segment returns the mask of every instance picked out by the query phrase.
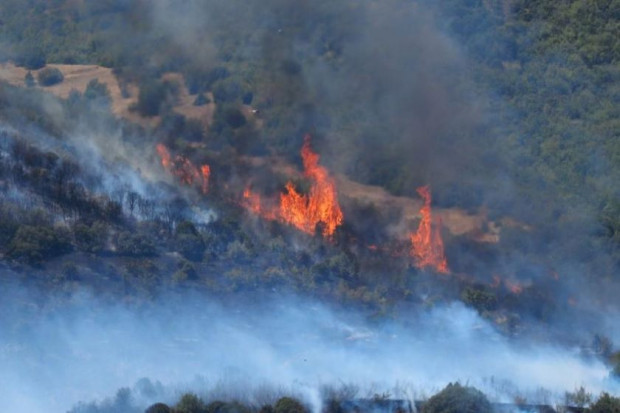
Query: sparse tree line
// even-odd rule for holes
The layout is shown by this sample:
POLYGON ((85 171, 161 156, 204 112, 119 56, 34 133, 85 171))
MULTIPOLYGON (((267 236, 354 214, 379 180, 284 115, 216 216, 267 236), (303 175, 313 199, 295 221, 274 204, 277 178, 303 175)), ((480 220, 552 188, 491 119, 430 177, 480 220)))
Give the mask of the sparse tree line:
MULTIPOLYGON (((517 411, 560 413, 620 413, 620 399, 604 392, 595 398, 582 387, 572 392, 567 392, 564 401, 558 405, 528 404, 527 400, 518 397, 513 403, 491 403, 484 393, 473 387, 456 383, 449 384, 439 392, 425 400, 413 401, 402 399, 392 399, 389 394, 376 394, 369 398, 356 398, 349 388, 324 394, 321 403, 321 413, 360 413, 368 411, 379 413, 492 413, 498 411, 517 411)), ((223 401, 217 400, 206 402, 195 393, 183 393, 173 405, 160 402, 151 405, 144 410, 134 406, 131 389, 125 388, 119 390, 114 398, 98 403, 81 403, 68 413, 309 413, 317 408, 306 403, 299 398, 287 396, 281 397, 271 403, 259 404, 236 401, 223 401)))

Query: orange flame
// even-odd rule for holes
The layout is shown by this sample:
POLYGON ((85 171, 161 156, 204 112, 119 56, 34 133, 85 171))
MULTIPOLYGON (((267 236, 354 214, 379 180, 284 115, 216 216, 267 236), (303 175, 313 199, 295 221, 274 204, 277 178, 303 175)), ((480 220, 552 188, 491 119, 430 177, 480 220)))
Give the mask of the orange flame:
POLYGON ((161 163, 164 168, 165 169, 180 180, 182 184, 191 186, 195 183, 200 183, 201 189, 204 195, 208 192, 208 188, 210 173, 210 169, 209 165, 202 165, 200 170, 188 159, 180 155, 176 155, 173 160, 169 151, 162 143, 156 145, 156 151, 161 159, 161 163))
POLYGON ((255 193, 254 194, 248 186, 244 191, 243 194, 242 206, 243 206, 251 212, 258 215, 261 215, 261 200, 259 195, 255 193))
POLYGON ((157 144, 156 146, 156 150, 161 159, 161 163, 164 168, 164 169, 168 170, 171 166, 171 156, 167 148, 162 144, 157 144))
POLYGON ((512 282, 508 280, 504 280, 504 285, 505 283, 506 288, 514 294, 521 294, 523 290, 523 286, 516 282, 512 282))
POLYGON ((318 164, 320 156, 312 151, 310 147, 310 135, 306 135, 301 152, 304 168, 304 174, 312 183, 310 190, 308 195, 302 195, 296 191, 291 181, 286 184, 287 194, 281 194, 280 201, 280 216, 283 222, 290 224, 307 233, 314 234, 317 224, 321 223, 324 225, 322 233, 326 237, 332 236, 338 226, 342 224, 343 214, 338 203, 335 183, 326 169, 318 164))
POLYGON ((342 224, 343 214, 338 203, 334 180, 326 169, 318 164, 319 160, 319 155, 313 152, 310 146, 310 136, 306 134, 301 152, 304 168, 304 176, 311 181, 311 188, 307 195, 299 194, 290 180, 285 186, 286 192, 280 195, 279 207, 267 208, 262 204, 260 196, 247 188, 244 191, 241 205, 253 213, 266 219, 275 220, 291 225, 308 234, 314 234, 318 223, 323 224, 322 235, 329 238, 334 234, 337 227, 342 224))
POLYGON ((415 234, 410 235, 412 245, 411 254, 415 260, 416 267, 420 268, 431 267, 437 272, 444 274, 448 274, 450 272, 448 268, 447 261, 445 257, 443 241, 441 237, 440 228, 441 220, 433 228, 431 206, 431 195, 429 186, 424 186, 417 189, 417 191, 424 200, 424 203, 420 211, 422 217, 418 228, 415 234))
POLYGON ((203 195, 208 193, 209 185, 209 180, 211 172, 210 166, 206 164, 205 164, 201 166, 202 184, 202 191, 203 195))

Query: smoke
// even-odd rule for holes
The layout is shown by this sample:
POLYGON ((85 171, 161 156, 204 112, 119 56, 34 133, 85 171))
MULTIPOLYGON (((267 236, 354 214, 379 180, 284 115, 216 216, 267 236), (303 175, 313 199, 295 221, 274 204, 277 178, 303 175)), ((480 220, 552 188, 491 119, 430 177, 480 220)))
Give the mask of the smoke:
POLYGON ((167 293, 153 303, 136 305, 97 298, 84 291, 63 297, 53 292, 26 290, 10 280, 16 275, 4 270, 2 279, 0 325, 0 385, 4 406, 11 411, 65 412, 80 402, 102 401, 122 387, 129 387, 144 377, 162 387, 149 396, 136 391, 136 402, 143 408, 156 401, 174 402, 182 391, 192 391, 214 398, 237 399, 257 403, 250 395, 268 387, 296 394, 318 411, 321 387, 352 383, 363 392, 390 393, 394 396, 412 398, 431 395, 449 382, 457 380, 479 387, 497 401, 511 401, 515 393, 532 401, 543 387, 552 400, 559 400, 563 393, 582 385, 594 393, 615 388, 602 362, 580 356, 578 349, 564 348, 533 341, 510 342, 473 311, 455 302, 419 312, 403 314, 398 321, 370 321, 363 312, 331 307, 299 297, 274 294, 269 297, 227 300, 195 295, 167 293), (396 387, 401 388, 401 394, 393 394, 396 387))

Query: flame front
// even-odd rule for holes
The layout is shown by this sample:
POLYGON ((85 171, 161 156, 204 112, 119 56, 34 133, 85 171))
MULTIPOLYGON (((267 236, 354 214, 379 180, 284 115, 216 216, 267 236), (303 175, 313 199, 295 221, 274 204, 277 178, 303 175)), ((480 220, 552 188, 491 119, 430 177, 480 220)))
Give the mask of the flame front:
POLYGON ((196 183, 200 185, 202 193, 205 194, 208 192, 210 173, 211 173, 209 165, 205 164, 198 169, 190 160, 180 155, 176 155, 173 159, 167 147, 161 143, 156 145, 156 150, 161 160, 161 163, 165 170, 166 170, 179 179, 181 183, 190 186, 196 183))
POLYGON ((420 211, 421 219, 419 226, 415 234, 410 235, 412 246, 411 255, 415 260, 416 267, 421 268, 429 267, 440 273, 447 274, 450 272, 448 268, 447 261, 445 257, 443 241, 441 237, 440 228, 440 221, 435 225, 433 225, 431 207, 431 195, 429 186, 424 186, 417 189, 417 191, 424 200, 424 203, 420 211))
POLYGON ((318 164, 320 156, 310 149, 310 135, 306 135, 301 152, 304 168, 304 174, 312 183, 309 193, 305 195, 298 193, 291 181, 286 184, 286 194, 281 194, 280 201, 280 216, 283 221, 309 234, 314 234, 317 224, 323 224, 322 234, 326 237, 331 237, 335 232, 336 228, 342 224, 343 214, 338 203, 334 180, 331 177, 326 169, 318 164))
POLYGON ((343 223, 343 214, 338 203, 335 182, 326 169, 318 164, 319 160, 319 155, 313 152, 310 146, 310 136, 306 134, 301 152, 304 168, 304 176, 310 180, 311 186, 308 195, 303 195, 296 190, 293 183, 289 181, 285 186, 286 192, 280 195, 280 201, 278 207, 268 208, 262 205, 260 196, 246 187, 241 204, 249 211, 266 219, 275 220, 291 225, 308 234, 314 234, 319 223, 323 225, 322 236, 331 237, 335 232, 336 228, 343 223))
POLYGON ((211 172, 210 167, 209 165, 205 164, 201 166, 202 190, 202 194, 207 194, 209 189, 209 180, 211 172))

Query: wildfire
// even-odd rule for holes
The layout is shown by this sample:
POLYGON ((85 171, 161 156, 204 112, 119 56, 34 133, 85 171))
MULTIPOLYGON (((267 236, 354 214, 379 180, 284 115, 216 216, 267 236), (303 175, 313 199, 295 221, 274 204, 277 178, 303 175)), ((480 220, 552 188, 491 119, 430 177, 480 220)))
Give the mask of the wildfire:
POLYGON ((208 193, 210 173, 211 173, 209 165, 205 164, 198 168, 188 159, 180 155, 176 155, 173 159, 167 147, 161 143, 156 145, 156 150, 161 160, 162 167, 180 180, 182 184, 189 185, 199 184, 202 192, 204 194, 208 193))
POLYGON ((437 225, 433 225, 431 207, 431 195, 429 186, 424 186, 417 189, 417 191, 424 200, 424 203, 420 211, 422 217, 418 228, 415 234, 410 235, 412 246, 411 255, 415 260, 416 267, 421 268, 430 267, 439 273, 446 274, 450 272, 448 268, 447 261, 445 257, 443 241, 441 237, 440 228, 441 222, 439 221, 437 225))
POLYGON ((329 238, 334 234, 337 227, 342 224, 343 214, 338 203, 335 183, 325 168, 319 165, 319 155, 313 152, 310 146, 310 135, 305 135, 304 144, 301 151, 304 169, 304 175, 312 183, 308 194, 304 195, 298 192, 290 181, 285 185, 286 193, 281 194, 279 206, 274 208, 266 208, 262 205, 260 196, 254 193, 247 187, 243 194, 242 205, 251 212, 267 219, 277 219, 298 229, 309 234, 314 234, 318 223, 322 224, 322 235, 329 238))
POLYGON ((320 156, 312 151, 310 147, 310 135, 306 135, 301 152, 304 168, 304 174, 312 183, 309 194, 303 195, 298 193, 290 181, 286 185, 287 194, 281 194, 280 201, 280 215, 282 220, 309 234, 313 234, 318 223, 324 224, 323 231, 324 236, 328 237, 333 235, 337 227, 342 224, 343 214, 338 203, 335 185, 327 170, 318 164, 320 156))
POLYGON ((504 284, 508 290, 517 295, 521 294, 523 290, 523 286, 517 282, 513 282, 508 280, 504 280, 504 284))
POLYGON ((201 189, 203 194, 207 194, 209 189, 209 180, 211 172, 210 167, 210 166, 206 164, 203 164, 200 169, 201 173, 202 183, 201 189))

